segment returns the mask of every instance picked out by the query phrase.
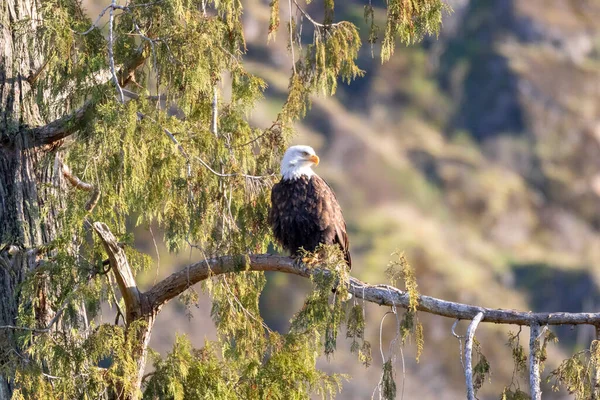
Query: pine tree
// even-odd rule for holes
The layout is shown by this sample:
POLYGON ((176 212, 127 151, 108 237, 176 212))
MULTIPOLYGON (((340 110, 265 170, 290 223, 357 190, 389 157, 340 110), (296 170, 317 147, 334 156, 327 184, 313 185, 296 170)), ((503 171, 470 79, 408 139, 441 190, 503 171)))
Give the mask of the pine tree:
MULTIPOLYGON (((362 44, 356 25, 347 21, 335 21, 333 0, 324 1, 323 22, 317 22, 294 0, 285 13, 302 12, 313 32, 312 41, 299 46, 298 27, 293 19, 281 24, 279 0, 272 0, 269 35, 288 35, 291 65, 287 99, 271 127, 252 127, 247 118, 267 84, 244 68, 246 49, 242 20, 242 1, 174 0, 113 0, 94 21, 87 17, 79 0, 5 0, 0 8, 0 324, 0 398, 137 398, 142 394, 148 398, 307 398, 310 394, 334 395, 342 378, 325 374, 315 367, 316 355, 333 351, 337 329, 344 316, 338 300, 328 303, 329 289, 338 276, 331 274, 313 276, 315 288, 286 336, 266 328, 258 313, 258 297, 266 281, 262 272, 247 272, 247 255, 264 253, 271 237, 266 221, 270 190, 282 152, 293 134, 293 123, 308 112, 311 94, 334 94, 339 81, 350 82, 364 73, 354 64, 362 44), (155 317, 164 303, 184 290, 182 275, 141 294, 135 285, 135 274, 148 265, 148 257, 133 250, 128 221, 140 225, 159 224, 169 250, 177 252, 191 245, 203 249, 207 257, 230 256, 228 263, 206 264, 205 279, 215 270, 237 272, 207 280, 213 301, 213 314, 220 340, 196 350, 181 336, 166 359, 153 354, 155 373, 143 379, 148 342, 155 317), (108 302, 120 312, 114 324, 94 324, 101 302, 108 302), (222 100, 225 84, 232 98, 222 100), (100 17, 108 17, 107 27, 99 26, 100 17)), ((396 38, 410 44, 438 31, 444 6, 440 0, 388 1, 381 51, 382 62, 392 56, 396 38)), ((371 27, 367 41, 376 43, 378 28, 373 7, 365 5, 365 17, 371 27)), ((365 323, 358 318, 351 326, 360 340, 365 323)), ((335 254, 331 254, 319 263, 335 265, 335 254)), ((368 344, 363 343, 360 352, 368 364, 368 344)))

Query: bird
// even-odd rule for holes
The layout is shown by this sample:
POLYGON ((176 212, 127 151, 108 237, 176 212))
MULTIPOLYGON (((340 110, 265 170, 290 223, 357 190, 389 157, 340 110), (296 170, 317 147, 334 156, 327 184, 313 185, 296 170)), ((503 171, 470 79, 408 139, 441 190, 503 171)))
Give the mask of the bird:
POLYGON ((351 257, 349 249, 349 239, 347 234, 346 225, 341 208, 331 187, 313 171, 312 167, 318 165, 320 160, 312 147, 304 145, 296 145, 288 148, 284 154, 280 167, 281 177, 280 181, 273 185, 271 192, 271 207, 268 217, 274 237, 278 244, 291 253, 292 257, 298 256, 298 250, 302 248, 313 253, 320 244, 337 244, 342 251, 347 267, 351 268, 351 257))

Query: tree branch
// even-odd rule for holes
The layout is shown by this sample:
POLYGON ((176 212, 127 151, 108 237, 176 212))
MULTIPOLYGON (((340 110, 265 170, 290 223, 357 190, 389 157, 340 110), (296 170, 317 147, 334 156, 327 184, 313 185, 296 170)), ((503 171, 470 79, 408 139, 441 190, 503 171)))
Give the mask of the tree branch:
POLYGON ((70 168, 65 164, 63 164, 62 172, 64 177, 76 188, 85 191, 92 192, 91 196, 85 206, 85 208, 89 213, 94 209, 97 204, 100 197, 100 189, 91 184, 83 181, 76 176, 72 174, 70 168))
POLYGON ((475 393, 473 383, 472 351, 473 344, 475 332, 477 327, 484 315, 483 312, 479 312, 472 321, 468 327, 467 334, 465 342, 465 375, 467 391, 467 400, 475 400, 475 393))
MULTIPOLYGON (((67 137, 80 129, 86 117, 88 112, 92 110, 95 102, 91 100, 87 100, 80 108, 70 114, 64 116, 43 126, 31 129, 31 135, 33 139, 33 145, 37 146, 50 144, 67 137)), ((104 84, 111 80, 120 88, 128 84, 133 78, 135 71, 141 67, 147 58, 147 53, 144 49, 140 49, 135 56, 130 59, 127 63, 120 68, 118 72, 112 73, 113 69, 99 71, 91 75, 85 84, 91 87, 104 84)))
POLYGON ((127 325, 143 314, 142 305, 142 297, 139 291, 126 257, 124 250, 118 244, 117 240, 104 223, 98 222, 94 222, 92 226, 99 236, 109 257, 110 266, 115 275, 119 289, 124 300, 126 309, 125 317, 127 325))
POLYGON ((34 145, 47 145, 62 139, 72 134, 81 128, 81 124, 85 117, 87 112, 92 108, 93 102, 89 99, 79 109, 48 124, 31 130, 32 137, 34 138, 34 145))
MULTIPOLYGON (((341 21, 336 23, 324 24, 318 22, 311 17, 305 10, 301 8, 297 1, 298 0, 293 0, 297 8, 302 14, 305 18, 307 18, 315 27, 319 28, 323 28, 334 27, 341 24, 347 22, 345 21, 341 21)), ((291 7, 290 9, 290 15, 291 13, 291 7)))
MULTIPOLYGON (((277 271, 307 277, 318 272, 323 272, 318 268, 311 268, 289 257, 265 254, 258 255, 224 256, 203 261, 192 264, 162 280, 144 294, 153 307, 158 307, 180 294, 191 286, 214 275, 245 271, 277 271)), ((493 309, 448 301, 420 294, 417 309, 428 313, 456 319, 472 320, 480 312, 484 312, 482 322, 488 322, 517 325, 530 325, 535 322, 545 325, 595 325, 600 324, 600 313, 540 313, 522 312, 514 310, 493 309)), ((409 297, 407 293, 397 288, 387 285, 370 285, 350 276, 349 285, 349 292, 358 298, 381 305, 409 307, 409 297)))
POLYGON ((116 5, 116 0, 112 0, 111 5, 109 12, 109 21, 108 44, 108 51, 109 65, 111 72, 113 81, 117 89, 119 95, 119 99, 120 103, 125 103, 124 97, 119 80, 116 73, 115 67, 113 50, 114 38, 113 32, 114 20, 114 12, 116 5))
POLYGON ((535 321, 530 324, 530 352, 529 356, 530 374, 530 388, 531 400, 541 400, 540 377, 540 356, 541 351, 539 338, 541 334, 540 331, 540 324, 535 321))

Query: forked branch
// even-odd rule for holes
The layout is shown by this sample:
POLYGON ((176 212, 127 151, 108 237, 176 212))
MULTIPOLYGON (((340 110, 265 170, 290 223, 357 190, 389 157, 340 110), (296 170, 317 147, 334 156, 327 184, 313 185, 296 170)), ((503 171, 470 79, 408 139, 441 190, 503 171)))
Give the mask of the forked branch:
POLYGON ((110 266, 114 274, 126 307, 126 323, 128 324, 142 315, 142 297, 139 291, 124 251, 118 244, 117 240, 107 226, 103 223, 99 222, 94 222, 92 226, 99 236, 109 257, 110 266))

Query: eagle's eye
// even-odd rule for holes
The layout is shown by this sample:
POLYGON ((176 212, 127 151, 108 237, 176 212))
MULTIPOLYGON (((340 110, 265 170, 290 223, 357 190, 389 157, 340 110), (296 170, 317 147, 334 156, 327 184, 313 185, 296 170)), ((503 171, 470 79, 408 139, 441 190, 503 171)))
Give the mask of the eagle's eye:
POLYGON ((310 153, 306 151, 302 151, 302 155, 304 156, 308 156, 309 154, 310 153))

